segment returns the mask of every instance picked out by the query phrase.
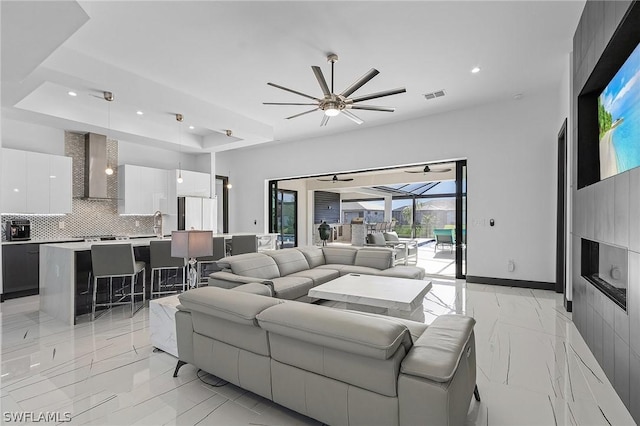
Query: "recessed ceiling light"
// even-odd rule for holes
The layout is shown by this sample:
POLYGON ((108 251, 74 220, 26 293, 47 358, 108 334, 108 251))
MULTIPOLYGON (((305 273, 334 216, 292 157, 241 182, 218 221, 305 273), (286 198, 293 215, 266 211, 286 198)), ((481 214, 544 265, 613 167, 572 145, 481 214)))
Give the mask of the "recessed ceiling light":
POLYGON ((191 129, 191 130, 195 129, 195 127, 191 125, 190 124, 189 129, 191 129))
POLYGON ((77 93, 73 91, 69 91, 68 94, 68 95, 73 97, 77 96, 77 93))
POLYGON ((481 68, 480 70, 480 67, 476 67, 478 66, 475 67, 471 69, 471 73, 475 73, 473 74, 480 72, 481 68))
POLYGON ((145 114, 141 111, 139 110, 135 113, 138 115, 142 115, 145 114))

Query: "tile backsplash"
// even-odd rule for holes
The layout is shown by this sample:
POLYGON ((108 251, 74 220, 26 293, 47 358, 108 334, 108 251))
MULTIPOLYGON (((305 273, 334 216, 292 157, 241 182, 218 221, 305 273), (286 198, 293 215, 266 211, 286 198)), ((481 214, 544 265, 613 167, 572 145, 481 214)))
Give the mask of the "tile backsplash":
POLYGON ((31 222, 31 240, 56 240, 88 236, 107 235, 123 236, 148 235, 153 235, 153 216, 118 216, 117 172, 118 142, 114 140, 107 140, 107 155, 110 164, 114 165, 114 174, 108 177, 107 184, 107 194, 110 199, 102 200, 92 200, 80 198, 84 196, 84 134, 65 132, 65 155, 71 157, 73 162, 73 190, 72 213, 60 216, 30 215, 1 215, 3 229, 1 241, 6 241, 4 227, 7 220, 26 219, 31 222))

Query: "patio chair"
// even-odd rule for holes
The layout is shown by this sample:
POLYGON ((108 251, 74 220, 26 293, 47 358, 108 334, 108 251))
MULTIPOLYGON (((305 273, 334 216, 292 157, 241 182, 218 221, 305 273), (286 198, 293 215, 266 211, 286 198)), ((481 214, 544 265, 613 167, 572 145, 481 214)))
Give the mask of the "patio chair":
POLYGON ((450 251, 452 251, 455 244, 455 229, 448 228, 450 229, 435 229, 433 230, 436 243, 434 247, 434 254, 436 251, 438 246, 449 246, 450 251))
POLYGON ((405 265, 412 264, 417 264, 418 258, 418 241, 414 239, 400 239, 397 233, 392 231, 388 232, 384 232, 383 235, 387 245, 393 245, 395 249, 401 251, 401 258, 405 265))
MULTIPOLYGON (((386 241, 384 233, 373 233, 367 235, 365 245, 371 247, 383 247, 392 248, 394 251, 394 265, 407 265, 409 261, 409 247, 410 243, 407 241, 386 241)), ((415 245, 415 254, 412 247, 412 256, 414 256, 417 264, 417 242, 415 245)))

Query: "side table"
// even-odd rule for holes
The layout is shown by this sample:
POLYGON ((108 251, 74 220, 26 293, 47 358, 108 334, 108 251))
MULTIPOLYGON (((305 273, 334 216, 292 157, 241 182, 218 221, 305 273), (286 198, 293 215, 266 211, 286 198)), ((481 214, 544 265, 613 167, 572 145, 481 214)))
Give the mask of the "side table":
POLYGON ((150 340, 152 345, 157 348, 178 358, 176 334, 175 314, 177 311, 177 306, 179 302, 177 294, 166 297, 155 299, 149 301, 149 312, 150 340))

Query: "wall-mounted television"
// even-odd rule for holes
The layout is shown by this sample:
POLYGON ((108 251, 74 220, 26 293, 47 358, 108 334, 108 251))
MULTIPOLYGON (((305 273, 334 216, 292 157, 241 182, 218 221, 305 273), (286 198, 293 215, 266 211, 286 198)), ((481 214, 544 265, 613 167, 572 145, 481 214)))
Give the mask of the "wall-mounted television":
MULTIPOLYGON (((582 88, 578 88, 576 125, 577 159, 577 185, 578 189, 594 184, 601 180, 640 166, 640 25, 640 1, 636 1, 631 4, 593 68, 582 88)), ((586 54, 578 57, 580 67, 590 66, 591 62, 586 54)), ((580 72, 575 74, 580 78, 580 72)))
POLYGON ((639 43, 598 97, 598 113, 600 180, 631 169, 640 166, 640 45, 639 43))

